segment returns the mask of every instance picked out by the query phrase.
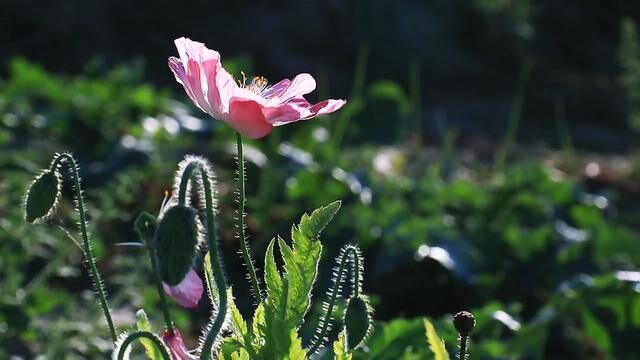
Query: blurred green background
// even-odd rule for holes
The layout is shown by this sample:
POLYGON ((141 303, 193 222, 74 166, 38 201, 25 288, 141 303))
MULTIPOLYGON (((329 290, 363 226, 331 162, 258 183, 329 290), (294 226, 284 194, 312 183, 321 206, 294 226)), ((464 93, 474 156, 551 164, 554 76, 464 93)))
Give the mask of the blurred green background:
MULTIPOLYGON (((86 190, 90 226, 118 326, 125 328, 135 323, 135 311, 143 306, 159 329, 161 324, 147 256, 140 247, 120 245, 137 241, 132 222, 141 211, 157 212, 176 165, 186 153, 203 154, 216 165, 221 199, 220 227, 226 270, 241 310, 248 313, 252 305, 234 239, 234 136, 230 129, 204 115, 191 104, 165 64, 175 52, 172 39, 185 35, 220 51, 230 72, 262 75, 275 82, 303 71, 315 75, 319 87, 312 98, 346 98, 349 104, 335 115, 278 128, 265 139, 247 142, 248 230, 256 259, 262 259, 267 242, 278 233, 285 235, 301 214, 336 199, 343 199, 343 210, 324 233, 325 253, 316 295, 321 298, 329 285, 332 260, 341 246, 349 241, 361 245, 366 261, 365 290, 372 295, 378 323, 366 349, 355 355, 359 359, 430 359, 420 316, 432 318, 452 353, 456 350, 451 314, 466 308, 477 314, 478 327, 472 335, 471 359, 640 359, 640 178, 640 2, 520 0, 428 1, 408 0, 226 1, 4 0, 0 12, 0 250, 0 358, 59 359, 102 358, 111 348, 78 247, 74 243, 74 219, 71 189, 65 187, 59 215, 46 225, 26 226, 21 205, 25 188, 56 151, 72 151, 79 160, 86 190)), ((187 342, 193 345, 208 316, 205 302, 195 312, 173 310, 187 342)), ((320 308, 310 314, 304 338, 311 337, 320 308)))

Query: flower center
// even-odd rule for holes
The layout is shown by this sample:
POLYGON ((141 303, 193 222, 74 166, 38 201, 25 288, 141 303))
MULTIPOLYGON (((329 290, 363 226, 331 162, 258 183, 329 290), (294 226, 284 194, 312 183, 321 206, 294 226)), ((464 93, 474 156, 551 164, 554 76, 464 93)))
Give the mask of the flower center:
POLYGON ((238 80, 238 83, 241 88, 244 88, 257 94, 260 95, 268 88, 268 81, 265 77, 261 76, 257 76, 252 78, 251 82, 247 83, 247 78, 244 72, 241 70, 242 77, 242 81, 238 80))

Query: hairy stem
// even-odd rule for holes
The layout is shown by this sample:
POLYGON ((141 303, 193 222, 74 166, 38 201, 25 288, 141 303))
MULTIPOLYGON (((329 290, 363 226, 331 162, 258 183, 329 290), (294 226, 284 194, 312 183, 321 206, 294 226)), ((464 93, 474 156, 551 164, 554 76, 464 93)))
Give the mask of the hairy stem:
POLYGON ((212 326, 206 336, 205 341, 202 347, 201 359, 206 360, 211 359, 211 349, 216 338, 225 320, 228 306, 227 301, 226 286, 219 257, 216 238, 214 211, 211 187, 211 182, 205 169, 201 169, 201 175, 204 188, 206 211, 207 237, 209 248, 209 254, 213 272, 219 296, 218 312, 212 326))
POLYGON ((160 299, 161 308, 163 312, 164 319, 167 330, 171 336, 175 336, 173 325, 170 315, 165 293, 162 284, 158 268, 158 260, 157 251, 154 246, 149 249, 150 260, 152 265, 152 270, 154 274, 154 278, 160 299))
POLYGON ((247 269, 253 295, 258 302, 262 301, 262 293, 252 258, 251 258, 245 234, 244 218, 245 214, 245 174, 242 138, 240 133, 236 133, 237 146, 238 178, 238 193, 239 199, 237 219, 237 225, 238 237, 240 242, 242 259, 247 269))
POLYGON ((81 183, 76 162, 72 155, 67 153, 63 153, 56 156, 50 167, 51 171, 57 171, 58 167, 66 161, 69 163, 68 168, 73 177, 77 204, 77 210, 79 214, 79 223, 83 240, 83 246, 86 259, 89 265, 89 269, 92 279, 94 290, 98 296, 102 310, 108 326, 113 343, 117 341, 117 337, 109 309, 104 288, 100 274, 96 266, 95 258, 93 254, 93 250, 89 241, 86 220, 84 201, 81 187, 81 183))
POLYGON ((161 353, 164 360, 171 360, 171 357, 163 343, 156 335, 151 332, 147 331, 138 331, 131 333, 125 338, 117 349, 117 360, 124 360, 128 347, 132 345, 133 342, 142 338, 145 338, 151 341, 161 353))
POLYGON ((459 360, 465 360, 466 358, 466 353, 468 341, 468 335, 464 334, 460 334, 460 339, 459 337, 460 343, 459 356, 459 360))
POLYGON ((327 306, 326 314, 321 319, 314 341, 307 352, 311 355, 318 350, 330 329, 331 315, 339 297, 340 287, 346 272, 347 266, 351 263, 352 279, 352 292, 354 297, 359 296, 360 290, 360 258, 356 247, 352 246, 346 246, 338 259, 338 266, 331 291, 331 296, 327 306))

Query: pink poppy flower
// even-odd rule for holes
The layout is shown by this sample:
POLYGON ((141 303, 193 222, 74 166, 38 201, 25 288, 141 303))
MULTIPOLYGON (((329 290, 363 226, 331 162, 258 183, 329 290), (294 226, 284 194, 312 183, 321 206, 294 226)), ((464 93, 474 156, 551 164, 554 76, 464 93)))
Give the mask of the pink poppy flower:
POLYGON ((190 360, 197 359, 197 357, 193 355, 188 351, 178 330, 174 328, 174 333, 173 337, 166 329, 163 335, 163 340, 167 346, 168 346, 173 359, 176 360, 190 360))
POLYGON ((217 119, 225 122, 240 133, 250 138, 256 139, 268 135, 274 127, 334 112, 347 103, 343 100, 328 99, 312 105, 302 96, 315 90, 316 84, 312 76, 305 73, 297 75, 293 80, 285 79, 273 85, 269 86, 265 77, 254 77, 248 84, 245 77, 241 83, 236 81, 223 67, 219 53, 208 48, 202 43, 182 37, 174 41, 180 57, 169 57, 169 66, 173 72, 177 81, 182 84, 187 94, 196 106, 217 119))
POLYGON ((166 294, 172 297, 183 307, 188 308, 192 308, 196 307, 202 296, 204 288, 202 281, 196 272, 192 268, 182 281, 175 286, 171 286, 163 282, 163 288, 166 294))

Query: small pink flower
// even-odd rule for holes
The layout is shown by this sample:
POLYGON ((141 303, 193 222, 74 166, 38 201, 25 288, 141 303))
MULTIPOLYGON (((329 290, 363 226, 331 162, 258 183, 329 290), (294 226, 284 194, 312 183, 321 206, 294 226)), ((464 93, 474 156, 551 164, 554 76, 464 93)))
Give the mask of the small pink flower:
POLYGON ((174 328, 174 333, 173 337, 166 329, 163 335, 163 340, 168 347, 174 360, 190 360, 197 359, 197 357, 189 353, 178 330, 174 328))
POLYGON ((245 78, 240 84, 223 68, 219 52, 207 48, 203 43, 199 43, 183 37, 175 40, 180 58, 169 57, 169 66, 173 72, 177 81, 182 84, 187 94, 196 106, 216 119, 224 121, 237 131, 246 136, 255 139, 268 135, 274 127, 301 120, 311 119, 316 116, 331 113, 341 108, 346 102, 342 100, 327 99, 312 106, 303 96, 313 91, 317 85, 311 75, 305 73, 297 75, 293 80, 285 79, 269 87, 266 79, 262 77, 254 77, 248 85, 245 78))
POLYGON ((175 286, 171 286, 163 282, 163 288, 166 294, 172 297, 183 307, 188 308, 195 308, 202 296, 203 290, 204 290, 202 281, 196 272, 192 268, 182 281, 175 286))

